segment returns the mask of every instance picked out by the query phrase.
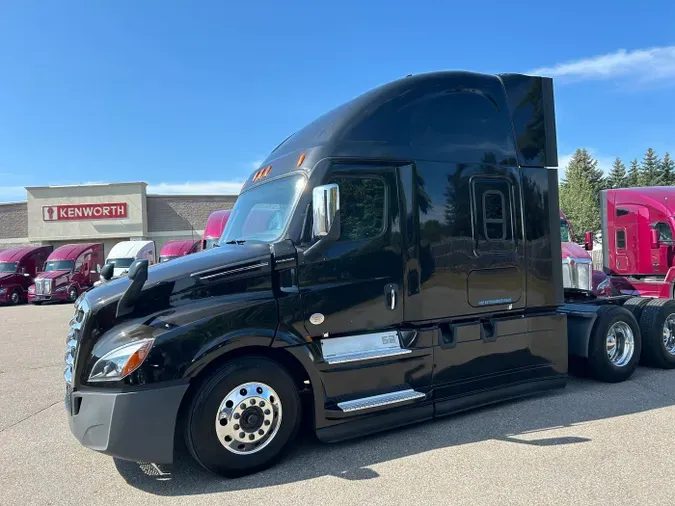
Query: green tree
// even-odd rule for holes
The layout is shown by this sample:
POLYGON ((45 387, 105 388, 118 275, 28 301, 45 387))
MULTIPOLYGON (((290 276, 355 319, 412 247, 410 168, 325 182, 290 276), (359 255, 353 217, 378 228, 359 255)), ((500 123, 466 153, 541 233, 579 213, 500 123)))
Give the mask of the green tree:
POLYGON ((625 166, 618 156, 614 161, 612 168, 606 180, 606 188, 622 188, 626 186, 626 178, 627 180, 626 170, 625 166))
POLYGON ((631 161, 626 179, 626 187, 636 187, 640 186, 640 169, 638 160, 636 158, 631 161))
POLYGON ((565 178, 563 184, 572 174, 572 177, 580 177, 588 180, 593 190, 593 200, 597 201, 599 191, 603 189, 605 185, 605 180, 603 170, 597 167, 598 163, 584 147, 575 151, 566 169, 565 178))
POLYGON ((660 166, 660 174, 659 184, 663 186, 668 186, 675 185, 675 163, 670 156, 668 152, 666 152, 660 166))
POLYGON ((647 152, 646 152, 641 165, 640 174, 640 186, 654 186, 658 184, 661 163, 658 157, 652 148, 648 148, 647 152))
POLYGON ((605 184, 602 170, 597 168, 597 161, 593 159, 586 149, 578 149, 574 154, 566 169, 565 176, 560 186, 560 205, 576 230, 597 232, 600 228, 600 215, 598 194, 605 184))

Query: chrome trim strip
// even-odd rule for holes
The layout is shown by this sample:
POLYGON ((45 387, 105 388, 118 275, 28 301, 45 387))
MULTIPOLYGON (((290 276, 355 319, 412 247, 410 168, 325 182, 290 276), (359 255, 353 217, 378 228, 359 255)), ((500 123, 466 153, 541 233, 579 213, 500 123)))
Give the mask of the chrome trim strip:
POLYGON ((294 258, 285 258, 287 259, 275 260, 276 265, 277 264, 284 263, 293 261, 296 259, 294 258))
POLYGON ((426 394, 410 389, 400 391, 377 395, 354 400, 341 402, 336 405, 344 412, 350 412, 368 409, 395 404, 403 402, 416 400, 426 397, 426 394))
POLYGON ((227 270, 204 276, 201 275, 209 272, 213 272, 217 269, 208 269, 210 270, 196 272, 191 274, 191 277, 198 277, 201 279, 210 279, 214 278, 235 273, 242 272, 267 266, 270 264, 267 262, 257 264, 248 266, 234 269, 227 270))
POLYGON ((401 353, 402 349, 397 331, 387 331, 353 335, 338 337, 327 337, 321 340, 322 354, 326 363, 338 363, 344 361, 351 361, 375 358, 401 353))
POLYGON ((336 357, 326 359, 326 363, 332 365, 367 360, 397 356, 408 354, 413 351, 409 349, 390 349, 386 350, 374 350, 336 356, 336 357))

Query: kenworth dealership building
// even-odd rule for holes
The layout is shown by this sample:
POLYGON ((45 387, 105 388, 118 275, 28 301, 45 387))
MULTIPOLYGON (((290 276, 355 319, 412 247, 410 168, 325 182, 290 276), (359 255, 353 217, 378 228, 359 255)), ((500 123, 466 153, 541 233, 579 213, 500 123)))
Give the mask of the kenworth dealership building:
POLYGON ((104 244, 104 256, 116 242, 131 240, 155 240, 158 252, 166 241, 177 239, 201 238, 207 218, 213 211, 232 208, 237 195, 154 195, 146 193, 147 184, 142 182, 112 184, 67 186, 26 187, 27 201, 0 204, 0 250, 22 245, 37 244, 58 246, 71 243, 99 242, 104 244))

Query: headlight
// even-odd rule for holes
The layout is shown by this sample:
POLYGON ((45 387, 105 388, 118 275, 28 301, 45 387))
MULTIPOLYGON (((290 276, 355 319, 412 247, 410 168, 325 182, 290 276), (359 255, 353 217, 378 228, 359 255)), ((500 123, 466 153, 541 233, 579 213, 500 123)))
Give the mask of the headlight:
POLYGON ((154 339, 144 339, 120 347, 111 351, 98 360, 95 364, 89 376, 89 381, 94 382, 117 381, 127 376, 139 367, 143 362, 147 356, 152 346, 154 339))
POLYGON ((7 288, 0 288, 0 294, 5 294, 7 292, 7 288))

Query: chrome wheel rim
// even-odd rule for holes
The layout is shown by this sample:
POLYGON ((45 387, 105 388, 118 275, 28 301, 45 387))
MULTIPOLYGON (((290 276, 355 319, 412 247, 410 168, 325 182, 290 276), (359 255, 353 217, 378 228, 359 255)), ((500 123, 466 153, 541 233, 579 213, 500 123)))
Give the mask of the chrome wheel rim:
POLYGON ((667 352, 672 355, 675 355, 675 313, 670 313, 666 318, 664 322, 663 329, 663 340, 664 346, 667 352))
POLYGON ((250 382, 238 386, 230 391, 220 404, 215 420, 215 429, 220 443, 229 451, 236 454, 250 454, 260 451, 272 441, 278 432, 282 419, 282 406, 278 394, 268 385, 258 382, 250 382))
POLYGON ((17 292, 13 292, 11 295, 11 302, 15 304, 16 304, 19 302, 20 298, 19 294, 17 292))
POLYGON ((606 338, 606 349, 608 357, 611 363, 617 367, 621 367, 625 366, 629 363, 633 356, 635 348, 635 341, 633 332, 631 328, 627 323, 621 321, 613 324, 608 331, 606 338))

